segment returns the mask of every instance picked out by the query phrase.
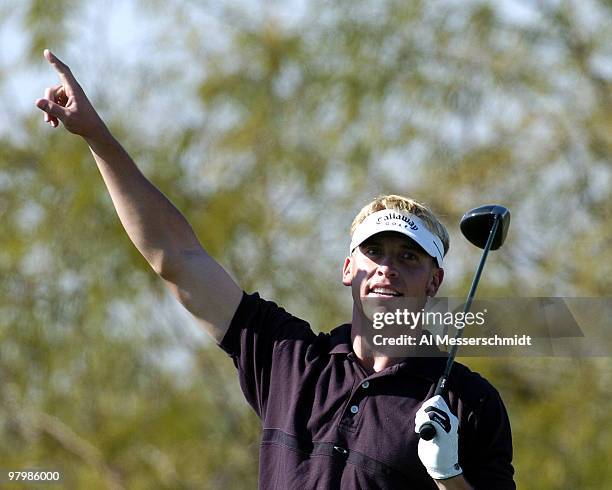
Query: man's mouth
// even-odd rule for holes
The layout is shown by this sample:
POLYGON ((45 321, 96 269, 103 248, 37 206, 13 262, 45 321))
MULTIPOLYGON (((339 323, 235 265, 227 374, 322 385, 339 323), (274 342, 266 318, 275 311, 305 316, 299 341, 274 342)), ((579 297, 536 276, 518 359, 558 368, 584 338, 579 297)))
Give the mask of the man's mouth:
POLYGON ((403 296, 402 294, 393 288, 377 286, 370 289, 368 293, 368 296, 391 297, 398 297, 403 296))

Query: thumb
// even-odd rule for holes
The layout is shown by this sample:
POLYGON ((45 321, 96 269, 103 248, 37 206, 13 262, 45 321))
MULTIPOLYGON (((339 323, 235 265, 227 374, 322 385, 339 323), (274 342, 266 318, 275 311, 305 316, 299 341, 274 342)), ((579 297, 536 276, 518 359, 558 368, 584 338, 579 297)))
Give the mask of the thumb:
POLYGON ((47 99, 37 99, 35 103, 36 107, 53 116, 57 117, 63 123, 68 114, 68 111, 63 107, 47 99))

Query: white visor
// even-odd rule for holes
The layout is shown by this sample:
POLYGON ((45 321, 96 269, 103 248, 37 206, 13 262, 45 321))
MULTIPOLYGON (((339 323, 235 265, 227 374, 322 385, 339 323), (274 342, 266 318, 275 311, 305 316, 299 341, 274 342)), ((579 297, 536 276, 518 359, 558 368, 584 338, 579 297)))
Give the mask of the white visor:
POLYGON ((440 238, 429 230, 421 219, 411 214, 405 212, 394 210, 387 209, 370 214, 356 228, 351 241, 349 253, 350 254, 367 239, 376 234, 387 231, 394 231, 405 235, 411 238, 424 249, 427 254, 436 259, 438 266, 442 267, 444 249, 440 238))

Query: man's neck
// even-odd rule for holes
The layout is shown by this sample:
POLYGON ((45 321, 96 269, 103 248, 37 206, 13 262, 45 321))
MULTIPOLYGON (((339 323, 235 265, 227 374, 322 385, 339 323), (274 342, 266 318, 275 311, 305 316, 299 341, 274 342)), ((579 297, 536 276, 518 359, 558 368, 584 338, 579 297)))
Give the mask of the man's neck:
POLYGON ((363 328, 361 316, 354 314, 352 319, 351 340, 353 350, 360 363, 369 374, 381 371, 388 367, 398 363, 406 358, 390 357, 379 352, 373 351, 367 345, 362 334, 363 328))
POLYGON ((358 335, 352 338, 352 346, 356 356, 359 360, 363 368, 370 374, 381 371, 392 365, 402 362, 403 358, 390 357, 368 350, 362 341, 362 337, 358 335))

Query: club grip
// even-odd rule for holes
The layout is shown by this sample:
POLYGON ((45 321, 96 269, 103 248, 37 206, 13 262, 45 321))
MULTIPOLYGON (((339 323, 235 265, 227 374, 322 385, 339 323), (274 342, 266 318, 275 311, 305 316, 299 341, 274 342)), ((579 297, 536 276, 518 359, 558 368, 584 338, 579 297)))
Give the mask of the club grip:
POLYGON ((428 441, 434 438, 436 434, 436 430, 432 423, 430 422, 424 424, 421 428, 419 435, 420 438, 424 440, 428 441))
MULTIPOLYGON (((419 437, 424 440, 428 441, 434 438, 436 434, 436 428, 432 422, 428 422, 423 424, 419 433, 419 437)), ((448 378, 446 375, 442 375, 439 380, 435 391, 433 396, 444 395, 446 388, 446 383, 448 378)))

